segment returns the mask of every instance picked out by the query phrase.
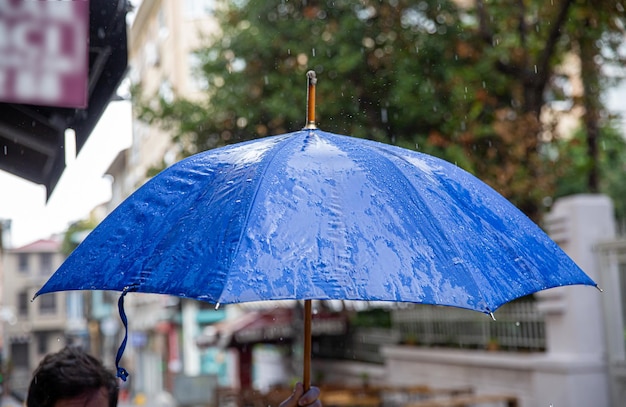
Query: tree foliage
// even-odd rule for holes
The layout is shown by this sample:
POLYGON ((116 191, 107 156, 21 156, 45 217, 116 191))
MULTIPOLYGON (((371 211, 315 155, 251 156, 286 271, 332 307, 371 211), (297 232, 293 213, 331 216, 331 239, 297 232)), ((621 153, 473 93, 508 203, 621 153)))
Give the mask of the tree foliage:
POLYGON ((65 256, 69 256, 78 246, 87 235, 90 232, 99 224, 94 218, 90 216, 90 218, 77 221, 70 225, 64 234, 61 246, 61 251, 65 256))
MULTIPOLYGON (((540 218, 544 198, 554 196, 558 179, 554 161, 547 159, 545 144, 556 142, 539 120, 542 112, 554 98, 566 99, 572 106, 584 103, 566 90, 570 84, 555 72, 568 53, 579 54, 589 34, 580 28, 580 20, 594 27, 592 54, 601 55, 601 48, 613 47, 616 37, 609 34, 624 28, 623 1, 593 3, 583 0, 521 0, 458 2, 447 0, 363 0, 356 2, 345 0, 291 1, 273 0, 229 2, 216 13, 222 29, 198 51, 207 85, 206 98, 200 102, 181 99, 140 104, 140 118, 171 127, 185 155, 226 144, 301 129, 305 123, 306 71, 314 69, 318 77, 317 118, 320 129, 386 142, 436 155, 460 166, 486 181, 536 221, 540 218), (616 7, 621 7, 622 14, 615 16, 616 7)), ((597 112, 602 110, 598 93, 590 95, 597 112)), ((599 89, 601 72, 595 66, 595 89, 599 89)))
POLYGON ((616 128, 608 126, 599 129, 599 144, 596 157, 592 157, 588 154, 587 135, 584 127, 576 131, 572 139, 557 141, 554 146, 556 154, 555 167, 559 181, 556 186, 555 198, 557 198, 573 194, 588 193, 588 175, 592 166, 597 167, 598 181, 597 191, 613 197, 616 215, 623 222, 626 218, 626 202, 623 198, 626 194, 626 184, 623 179, 626 172, 626 141, 616 128))

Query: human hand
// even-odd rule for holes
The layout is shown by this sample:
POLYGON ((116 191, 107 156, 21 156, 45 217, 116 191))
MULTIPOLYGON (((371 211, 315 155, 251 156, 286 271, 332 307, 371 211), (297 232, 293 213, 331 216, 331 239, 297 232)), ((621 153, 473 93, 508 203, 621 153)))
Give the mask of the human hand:
POLYGON ((298 382, 295 386, 293 392, 290 397, 283 401, 280 405, 280 407, 322 407, 322 403, 319 399, 320 389, 312 385, 307 392, 304 392, 304 387, 302 383, 298 382))

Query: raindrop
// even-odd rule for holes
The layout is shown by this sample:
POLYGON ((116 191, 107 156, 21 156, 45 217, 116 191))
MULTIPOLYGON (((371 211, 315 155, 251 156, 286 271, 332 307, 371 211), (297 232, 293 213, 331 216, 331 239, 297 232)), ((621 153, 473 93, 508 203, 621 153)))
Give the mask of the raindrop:
POLYGON ((265 75, 264 78, 265 85, 268 85, 269 83, 269 79, 267 75, 265 75))
POLYGON ((388 113, 386 108, 381 108, 381 119, 382 123, 387 123, 388 121, 388 113))
POLYGON ((218 310, 221 304, 218 302, 215 306, 215 310, 218 310))
POLYGON ((538 72, 538 69, 536 64, 535 63, 534 68, 535 74, 539 73, 538 72))
POLYGON ((3 148, 4 151, 4 155, 7 155, 8 153, 7 147, 6 144, 3 148))
POLYGON ((520 327, 521 323, 518 321, 516 321, 515 324, 516 327, 520 327))
POLYGON ((482 81, 482 86, 484 90, 486 87, 486 82, 484 81, 482 81))
POLYGON ((315 57, 316 55, 316 51, 314 47, 312 50, 312 56, 315 57))

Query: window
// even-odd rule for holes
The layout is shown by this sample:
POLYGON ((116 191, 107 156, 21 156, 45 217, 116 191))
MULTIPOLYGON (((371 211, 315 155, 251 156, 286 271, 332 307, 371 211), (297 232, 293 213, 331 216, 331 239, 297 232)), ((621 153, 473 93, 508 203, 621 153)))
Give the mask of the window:
POLYGON ((41 355, 47 354, 49 352, 48 341, 48 333, 44 332, 39 332, 37 333, 36 334, 36 338, 37 344, 36 342, 37 350, 38 354, 41 355))
POLYGON ((18 261, 19 265, 18 266, 18 270, 21 272, 28 272, 29 266, 29 255, 26 253, 19 253, 18 256, 18 261))
POLYGON ((40 314, 55 314, 57 309, 57 304, 56 294, 53 293, 49 294, 43 295, 38 298, 39 304, 39 310, 40 314))
POLYGON ((191 90, 204 90, 208 89, 208 82, 206 77, 202 73, 202 61, 195 52, 188 53, 188 58, 189 74, 191 90))
POLYGON ((18 302, 17 306, 18 310, 18 315, 23 317, 27 317, 28 316, 28 312, 29 300, 27 291, 23 291, 18 293, 18 302))
POLYGON ((48 276, 52 274, 53 273, 52 260, 52 253, 41 253, 40 256, 40 275, 48 276))
POLYGON ((27 342, 17 342, 11 344, 11 356, 14 367, 26 368, 30 368, 29 363, 29 359, 28 355, 29 351, 29 347, 27 342))
POLYGON ((173 88, 171 83, 168 79, 164 79, 159 87, 159 95, 165 102, 170 103, 174 101, 174 93, 173 88))
POLYGON ((164 11, 160 9, 157 17, 158 19, 158 35, 160 40, 163 40, 167 38, 169 34, 169 29, 168 29, 164 11))

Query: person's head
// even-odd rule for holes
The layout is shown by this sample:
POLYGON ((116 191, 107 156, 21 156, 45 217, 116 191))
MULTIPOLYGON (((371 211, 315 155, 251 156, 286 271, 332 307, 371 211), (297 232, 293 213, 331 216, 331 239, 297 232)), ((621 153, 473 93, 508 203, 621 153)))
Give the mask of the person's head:
POLYGON ((60 351, 47 355, 41 362, 33 374, 29 388, 26 403, 26 407, 116 407, 119 389, 117 379, 114 373, 106 368, 99 360, 77 347, 66 347, 60 351))

